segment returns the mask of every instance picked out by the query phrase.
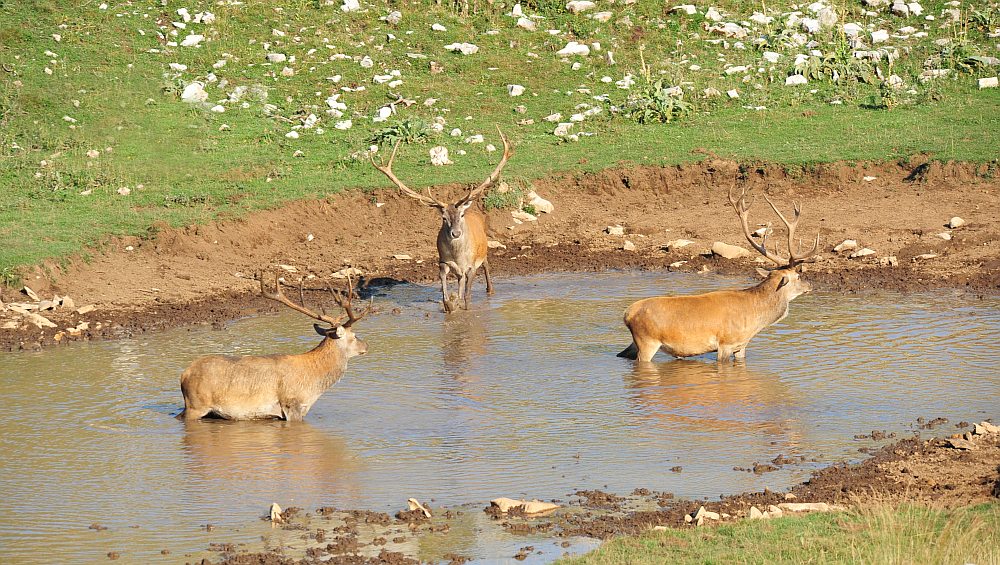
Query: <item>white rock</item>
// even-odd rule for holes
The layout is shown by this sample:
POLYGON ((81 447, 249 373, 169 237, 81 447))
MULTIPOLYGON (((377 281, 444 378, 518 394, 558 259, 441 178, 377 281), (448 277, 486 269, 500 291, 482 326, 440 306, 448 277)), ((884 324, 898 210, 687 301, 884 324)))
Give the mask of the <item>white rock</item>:
POLYGON ((755 506, 751 506, 749 514, 749 519, 763 519, 767 516, 762 512, 755 506))
POLYGON ((185 47, 189 47, 196 46, 202 42, 205 38, 204 35, 196 34, 189 34, 180 44, 180 46, 185 47))
POLYGON ((378 123, 386 121, 393 114, 393 109, 391 105, 386 105, 379 109, 376 116, 372 118, 372 121, 378 123))
POLYGON ((504 244, 499 241, 493 240, 488 240, 487 244, 488 248, 493 249, 505 249, 507 248, 504 244))
POLYGON ((438 23, 434 23, 431 27, 432 31, 442 32, 447 30, 446 26, 443 25, 438 23))
POLYGON ((35 313, 30 312, 24 315, 25 321, 26 321, 35 325, 39 328, 48 327, 53 328, 58 326, 46 318, 42 316, 35 313))
POLYGON ((746 73, 748 67, 744 66, 733 66, 725 69, 724 72, 727 76, 730 76, 736 74, 746 73))
POLYGON ((831 8, 824 8, 818 12, 817 17, 819 23, 822 28, 830 28, 836 25, 839 19, 836 11, 831 8))
POLYGON ((510 213, 514 219, 522 221, 536 221, 537 217, 533 215, 522 210, 515 210, 510 213))
POLYGON ((937 237, 946 241, 950 241, 953 237, 951 233, 949 232, 944 232, 936 234, 936 238, 937 237))
MULTIPOLYGON (((727 91, 727 95, 732 99, 737 99, 739 98, 739 94, 738 90, 734 89, 732 89, 727 91)), ((707 91, 709 89, 706 89, 706 93, 707 91)))
POLYGON ((878 30, 871 33, 871 40, 873 44, 884 42, 889 39, 889 35, 888 31, 884 30, 878 30))
POLYGON ((285 137, 291 139, 297 139, 300 137, 298 132, 294 130, 285 134, 285 137))
POLYGON ((607 11, 597 12, 597 13, 593 14, 592 19, 601 23, 605 23, 611 20, 613 16, 613 12, 607 11))
POLYGON ((172 62, 168 65, 170 69, 178 72, 182 72, 187 70, 187 65, 172 62))
POLYGON ((392 257, 397 260, 411 260, 412 258, 410 255, 406 254, 394 254, 392 257))
POLYGON ((817 19, 809 18, 803 18, 798 22, 802 30, 808 33, 813 34, 819 31, 821 27, 820 23, 817 19))
POLYGON ((359 65, 363 68, 371 68, 374 66, 374 62, 370 56, 366 55, 360 60, 359 65))
POLYGON ((814 511, 827 512, 838 508, 825 503, 820 502, 818 503, 781 503, 777 505, 780 509, 795 512, 814 511))
POLYGON ((295 72, 293 68, 286 66, 281 70, 280 75, 286 77, 290 77, 294 76, 295 72))
POLYGON ((566 122, 564 123, 559 123, 552 133, 556 136, 563 137, 569 135, 570 130, 575 124, 571 122, 566 122))
POLYGON ((747 250, 741 247, 720 242, 717 241, 712 244, 711 250, 713 254, 728 259, 734 259, 751 256, 751 253, 747 250))
POLYGON ((507 86, 508 94, 513 97, 520 96, 525 92, 525 87, 521 85, 517 84, 508 84, 507 86))
POLYGON ((950 219, 947 225, 947 227, 954 229, 965 225, 966 221, 961 217, 955 216, 950 219))
POLYGON ((549 201, 541 197, 535 191, 530 191, 526 196, 527 204, 531 206, 539 213, 552 213, 554 210, 554 205, 549 201))
POLYGON ((684 239, 677 239, 669 241, 665 244, 665 249, 670 250, 679 249, 690 245, 696 242, 690 240, 684 239))
POLYGON ((287 56, 282 53, 268 53, 266 56, 266 60, 271 63, 282 63, 287 60, 287 56))
POLYGON ((605 233, 615 236, 624 236, 624 227, 620 225, 616 225, 612 226, 605 227, 605 233))
POLYGON ((131 189, 127 187, 120 187, 117 191, 118 194, 122 196, 126 196, 130 195, 131 191, 131 189))
POLYGON ((923 7, 917 2, 909 2, 907 6, 911 15, 916 16, 920 16, 923 12, 923 7))
POLYGON ((803 75, 799 74, 796 74, 786 77, 785 84, 786 86, 797 85, 803 85, 808 83, 807 78, 803 75))
POLYGON ((224 106, 220 105, 216 105, 211 108, 211 112, 218 113, 223 113, 227 110, 224 106))
POLYGON ((978 85, 979 89, 992 88, 997 88, 1000 84, 1000 77, 995 76, 991 77, 982 78, 978 79, 978 85))
POLYGON ((484 143, 484 138, 482 134, 478 134, 467 137, 463 141, 468 144, 473 144, 484 143))
POLYGON ((535 31, 537 28, 535 21, 525 17, 520 17, 517 21, 517 26, 528 31, 535 31))
POLYGON ((622 249, 625 251, 634 251, 637 249, 636 248, 635 244, 631 241, 625 240, 627 241, 624 241, 622 249))
POLYGON ((719 22, 724 19, 721 13, 719 13, 715 7, 709 7, 705 14, 705 19, 715 22, 719 22))
POLYGON ((895 256, 889 256, 883 257, 878 259, 878 265, 885 267, 894 267, 898 266, 898 258, 895 256))
POLYGON ((553 122, 558 122, 562 119, 562 115, 559 113, 554 113, 542 118, 546 121, 553 122))
POLYGON ((750 16, 749 20, 760 25, 770 25, 774 20, 774 18, 770 16, 767 16, 759 12, 755 12, 752 16, 750 16))
POLYGON ((858 241, 851 239, 847 239, 833 248, 834 252, 841 252, 847 250, 856 250, 858 247, 858 241))
POLYGON ((891 12, 895 15, 902 17, 909 17, 910 13, 909 9, 906 3, 902 2, 902 0, 898 0, 891 6, 891 12))
POLYGON ((938 257, 938 255, 934 253, 927 253, 921 254, 913 257, 912 261, 915 262, 932 259, 938 257))
POLYGON ((429 149, 430 159, 433 166, 441 166, 453 164, 449 157, 447 148, 443 146, 437 146, 429 149))
POLYGON ((87 151, 86 156, 91 159, 99 157, 100 153, 98 150, 97 150, 92 149, 87 151))
POLYGON ((342 11, 346 13, 358 11, 361 9, 360 5, 359 0, 343 0, 343 3, 340 8, 342 11))
POLYGON ((337 121, 334 125, 335 129, 340 130, 348 130, 352 128, 353 124, 352 120, 348 119, 347 120, 337 121))
POLYGON ((391 25, 397 25, 401 22, 402 18, 402 14, 399 10, 394 10, 387 14, 384 18, 385 21, 391 25))
POLYGON ((850 258, 861 258, 867 256, 873 255, 877 252, 867 247, 854 252, 849 255, 850 258))
POLYGON ((763 54, 763 59, 771 63, 777 63, 780 57, 780 53, 769 51, 765 51, 763 54))
POLYGON ((596 3, 588 0, 572 0, 565 5, 565 7, 570 13, 577 14, 592 9, 596 7, 596 3))
POLYGON ((590 52, 590 49, 588 45, 579 43, 575 41, 571 41, 562 49, 555 54, 563 56, 573 55, 584 56, 588 56, 590 52))
POLYGON ((461 54, 465 55, 469 55, 477 53, 479 49, 476 45, 469 43, 453 43, 448 45, 444 46, 444 48, 450 51, 463 53, 461 54))
POLYGON ((698 12, 696 6, 689 4, 685 4, 683 5, 678 5, 673 7, 670 11, 675 11, 682 12, 688 15, 694 15, 698 12))
POLYGON ((863 28, 857 23, 849 22, 851 23, 845 23, 842 27, 844 34, 849 37, 857 37, 861 32, 863 28))
POLYGON ((197 103, 206 102, 208 95, 204 88, 204 84, 198 81, 194 81, 187 85, 182 92, 181 96, 181 100, 188 103, 197 103))

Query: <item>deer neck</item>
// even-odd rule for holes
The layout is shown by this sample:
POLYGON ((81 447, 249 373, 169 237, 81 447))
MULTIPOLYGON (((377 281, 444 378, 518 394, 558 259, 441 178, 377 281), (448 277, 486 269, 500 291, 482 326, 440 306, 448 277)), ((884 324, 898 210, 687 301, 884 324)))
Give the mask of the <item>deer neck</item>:
POLYGON ((765 325, 769 325, 787 316, 789 300, 786 292, 778 288, 782 277, 769 276, 755 286, 744 290, 754 297, 753 303, 757 306, 758 314, 762 317, 762 321, 765 325))
POLYGON ((317 375, 322 375, 323 384, 330 386, 339 379, 346 361, 342 352, 335 340, 329 337, 325 337, 317 346, 303 355, 303 356, 312 367, 317 375))

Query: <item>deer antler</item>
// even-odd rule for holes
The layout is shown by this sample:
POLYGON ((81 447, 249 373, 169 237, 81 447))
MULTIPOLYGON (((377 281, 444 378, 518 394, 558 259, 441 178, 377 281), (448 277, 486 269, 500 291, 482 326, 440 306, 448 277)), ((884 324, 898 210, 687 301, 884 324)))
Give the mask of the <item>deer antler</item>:
POLYGON ((501 160, 491 174, 479 185, 473 189, 455 205, 460 205, 476 199, 488 188, 494 185, 499 179, 502 170, 513 153, 513 149, 508 140, 497 125, 496 127, 502 141, 504 149, 501 160))
POLYGON ((355 295, 351 278, 347 276, 348 289, 346 294, 335 291, 331 286, 327 286, 333 296, 334 300, 344 309, 348 318, 347 322, 343 323, 343 327, 348 328, 354 323, 364 318, 367 314, 371 312, 373 307, 373 297, 366 308, 360 314, 356 314, 353 309, 351 301, 355 295))
POLYGON ((407 195, 419 201, 428 206, 443 209, 447 207, 446 204, 432 197, 421 194, 412 190, 396 177, 392 170, 392 164, 402 141, 398 141, 393 148, 392 152, 387 163, 386 162, 376 163, 373 154, 368 154, 373 166, 380 171, 402 191, 407 195))
POLYGON ((796 252, 794 246, 794 236, 801 210, 798 202, 794 203, 794 219, 791 223, 764 194, 765 199, 787 228, 788 234, 789 259, 768 251, 766 243, 767 232, 763 233, 760 245, 754 240, 748 224, 748 211, 754 201, 747 203, 746 198, 748 192, 746 188, 742 188, 738 199, 734 198, 733 191, 734 186, 730 188, 728 197, 730 203, 739 216, 744 234, 751 246, 766 258, 780 267, 793 267, 812 258, 818 252, 819 236, 817 235, 816 242, 813 248, 804 254, 796 252))
MULTIPOLYGON (((333 327, 339 326, 345 317, 332 318, 324 314, 319 314, 307 308, 288 299, 282 292, 278 273, 274 272, 274 282, 275 292, 268 292, 266 288, 263 273, 260 274, 261 293, 263 297, 279 302, 291 308, 312 318, 329 324, 333 327)), ((347 310, 347 316, 350 323, 357 320, 351 320, 351 311, 347 310)))

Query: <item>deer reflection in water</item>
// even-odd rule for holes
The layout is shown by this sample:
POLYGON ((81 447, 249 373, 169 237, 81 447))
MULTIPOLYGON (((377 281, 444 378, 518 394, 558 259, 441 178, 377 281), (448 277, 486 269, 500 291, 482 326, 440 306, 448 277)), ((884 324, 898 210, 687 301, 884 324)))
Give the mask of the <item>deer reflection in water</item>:
POLYGON ((694 360, 675 360, 665 363, 637 363, 625 378, 631 402, 643 416, 655 425, 673 429, 677 426, 698 428, 713 432, 762 432, 768 441, 777 441, 793 451, 798 451, 802 441, 791 412, 795 407, 795 399, 777 374, 751 369, 744 364, 724 365, 694 360))
POLYGON ((342 438, 304 422, 266 421, 186 421, 182 443, 190 470, 206 488, 200 489, 227 500, 249 496, 271 502, 270 498, 327 501, 347 504, 363 499, 363 489, 354 476, 364 467, 342 438))

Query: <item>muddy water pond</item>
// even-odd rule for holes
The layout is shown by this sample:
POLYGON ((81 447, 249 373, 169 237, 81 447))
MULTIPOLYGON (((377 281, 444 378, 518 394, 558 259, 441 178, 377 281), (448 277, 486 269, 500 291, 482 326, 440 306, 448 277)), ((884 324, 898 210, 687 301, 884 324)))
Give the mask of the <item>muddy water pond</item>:
MULTIPOLYGON (((941 292, 920 295, 811 293, 793 303, 790 316, 752 341, 746 364, 717 367, 712 356, 675 362, 662 354, 646 367, 615 357, 631 340, 620 319, 625 306, 638 298, 746 285, 750 281, 672 273, 603 273, 548 275, 497 280, 497 295, 486 302, 478 286, 475 309, 446 317, 438 311, 436 288, 407 284, 379 290, 375 299, 385 313, 362 321, 355 329, 369 344, 369 354, 352 360, 345 378, 318 400, 305 422, 183 423, 173 417, 183 407, 177 377, 192 358, 209 353, 251 354, 306 351, 318 342, 309 320, 293 312, 234 321, 222 330, 203 328, 0 356, 0 389, 7 412, 1 421, 0 560, 7 562, 91 562, 114 550, 126 562, 173 562, 201 552, 224 531, 226 542, 258 542, 267 525, 258 520, 272 502, 311 510, 324 505, 395 513, 412 496, 436 506, 474 503, 476 510, 496 496, 567 500, 576 489, 598 489, 625 494, 640 486, 694 498, 788 486, 822 464, 859 457, 858 447, 873 445, 853 436, 873 429, 910 435, 918 417, 959 419, 994 415, 1000 404, 1000 371, 996 370, 1000 325, 1000 298, 941 292), (805 460, 763 475, 734 469, 781 456, 805 460)), ((450 551, 481 559, 508 558, 526 541, 491 526, 483 513, 471 510, 464 533, 409 552, 425 559, 450 551)), ((536 559, 551 559, 565 550, 554 546, 536 559)))

